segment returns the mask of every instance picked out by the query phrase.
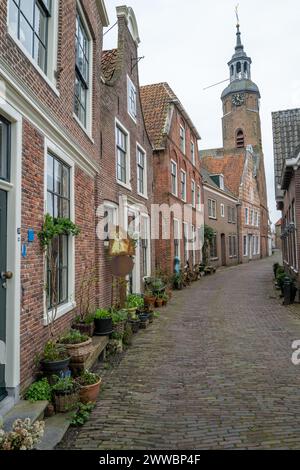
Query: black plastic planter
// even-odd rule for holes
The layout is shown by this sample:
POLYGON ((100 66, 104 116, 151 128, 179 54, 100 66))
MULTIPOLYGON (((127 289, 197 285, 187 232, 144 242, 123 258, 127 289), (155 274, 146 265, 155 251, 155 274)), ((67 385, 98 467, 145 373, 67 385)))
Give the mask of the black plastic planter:
POLYGON ((113 331, 112 319, 110 318, 100 319, 96 319, 95 317, 94 321, 95 325, 94 335, 99 336, 103 336, 110 335, 113 331))
POLYGON ((57 376, 59 377, 65 373, 68 369, 69 363, 71 358, 70 357, 66 358, 67 359, 56 361, 49 361, 41 360, 40 362, 41 368, 45 377, 47 377, 48 381, 52 384, 52 378, 53 376, 57 376))
POLYGON ((285 305, 289 305, 294 303, 296 295, 297 290, 294 284, 293 280, 289 279, 291 278, 286 277, 283 284, 284 306, 285 305))

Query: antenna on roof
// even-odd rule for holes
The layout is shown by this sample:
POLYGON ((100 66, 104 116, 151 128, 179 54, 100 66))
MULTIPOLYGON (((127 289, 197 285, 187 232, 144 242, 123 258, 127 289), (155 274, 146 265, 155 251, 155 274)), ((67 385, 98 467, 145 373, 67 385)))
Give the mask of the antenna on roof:
POLYGON ((205 90, 206 90, 212 87, 216 86, 225 82, 229 81, 231 79, 227 78, 229 79, 226 79, 212 85, 208 86, 202 89, 205 90))

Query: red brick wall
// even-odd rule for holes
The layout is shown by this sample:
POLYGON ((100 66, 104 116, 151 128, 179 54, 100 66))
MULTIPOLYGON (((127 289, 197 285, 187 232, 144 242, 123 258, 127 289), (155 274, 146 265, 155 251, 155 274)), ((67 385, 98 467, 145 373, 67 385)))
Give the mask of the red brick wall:
MULTIPOLYGON (((101 85, 101 101, 102 149, 100 167, 100 175, 97 186, 97 203, 102 204, 105 200, 119 204, 119 195, 126 195, 130 201, 140 203, 147 207, 150 215, 153 192, 153 159, 152 148, 145 127, 138 90, 139 86, 138 65, 131 71, 132 57, 137 57, 138 53, 137 48, 129 31, 124 18, 120 18, 118 26, 119 30, 118 48, 117 71, 112 81, 101 85), (130 136, 131 191, 125 188, 117 183, 116 174, 115 117, 126 129, 130 136), (147 165, 148 199, 141 197, 137 192, 137 171, 136 148, 137 142, 146 150, 147 165), (136 124, 128 113, 127 100, 127 74, 137 89, 137 122, 136 124)), ((112 284, 112 276, 110 266, 110 260, 102 241, 97 239, 97 256, 99 260, 99 277, 98 296, 99 306, 111 306, 112 284)), ((154 244, 152 244, 152 263, 154 263, 154 244)))
MULTIPOLYGON (((191 183, 193 178, 195 180, 196 194, 196 205, 197 203, 197 187, 200 186, 202 195, 201 199, 203 202, 203 196, 202 181, 200 173, 200 164, 198 156, 198 150, 197 139, 179 111, 175 107, 169 133, 166 140, 166 147, 164 151, 156 151, 154 159, 154 198, 156 204, 179 204, 183 210, 185 203, 181 200, 180 191, 180 173, 181 169, 186 171, 186 186, 187 204, 192 204, 192 196, 191 183), (178 197, 171 195, 171 160, 177 161, 178 191, 178 197), (183 124, 186 130, 186 150, 185 155, 180 148, 180 124, 183 124), (190 147, 191 138, 193 138, 195 145, 195 165, 193 165, 191 159, 190 147)), ((170 240, 156 240, 156 265, 157 269, 170 273, 174 271, 174 248, 173 217, 171 220, 170 240)), ((182 265, 184 258, 184 243, 182 238, 180 245, 181 259, 182 265)), ((196 262, 200 262, 201 251, 197 249, 196 256, 196 262)), ((193 208, 193 224, 196 228, 196 210, 193 208)), ((190 265, 192 265, 192 252, 190 252, 190 265)))

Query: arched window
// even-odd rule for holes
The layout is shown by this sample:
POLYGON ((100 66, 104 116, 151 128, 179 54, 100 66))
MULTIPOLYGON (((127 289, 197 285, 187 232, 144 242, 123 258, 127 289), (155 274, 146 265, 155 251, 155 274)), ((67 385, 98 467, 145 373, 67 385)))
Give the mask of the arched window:
POLYGON ((239 148, 244 148, 244 133, 241 129, 237 131, 236 136, 236 147, 239 148))
POLYGON ((248 66, 247 62, 244 62, 244 72, 247 73, 248 71, 248 66))
POLYGON ((231 76, 235 75, 234 74, 234 67, 232 64, 230 69, 231 71, 231 76))
POLYGON ((237 62, 236 69, 237 74, 241 72, 241 62, 237 62))

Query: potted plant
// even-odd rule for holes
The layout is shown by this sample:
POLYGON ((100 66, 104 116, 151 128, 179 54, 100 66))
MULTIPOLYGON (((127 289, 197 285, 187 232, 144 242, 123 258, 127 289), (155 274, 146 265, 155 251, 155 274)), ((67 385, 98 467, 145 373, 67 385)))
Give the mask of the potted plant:
POLYGON ((169 300, 169 297, 167 293, 165 292, 164 292, 161 297, 163 302, 163 306, 166 306, 169 300))
POLYGON ((60 375, 65 372, 68 368, 69 364, 71 358, 65 346, 56 343, 52 341, 48 341, 45 346, 40 361, 41 368, 45 376, 51 379, 51 376, 56 375, 60 375))
POLYGON ((144 298, 144 305, 149 311, 154 309, 155 305, 155 302, 156 298, 152 291, 150 289, 146 289, 145 291, 144 298))
POLYGON ((276 278, 276 274, 277 270, 280 265, 277 261, 276 263, 273 264, 273 268, 274 278, 276 278))
POLYGON ((129 325, 130 324, 133 334, 136 334, 138 332, 140 325, 140 320, 137 314, 135 312, 134 315, 133 313, 128 321, 129 325))
POLYGON ((149 313, 144 312, 144 313, 139 314, 139 318, 140 322, 139 327, 142 329, 146 329, 149 323, 149 313))
POLYGON ((79 315, 75 319, 73 326, 72 324, 73 329, 79 330, 82 334, 86 334, 89 336, 93 336, 94 330, 94 317, 90 310, 92 310, 91 303, 91 292, 92 288, 96 281, 96 271, 95 267, 91 266, 86 266, 83 273, 83 277, 80 285, 79 294, 79 315))
POLYGON ((25 420, 18 419, 14 422, 12 426, 12 430, 6 432, 0 429, 0 451, 10 451, 15 450, 20 451, 33 450, 36 445, 41 441, 44 435, 45 423, 44 421, 36 421, 32 423, 30 418, 26 418, 25 420))
POLYGON ((101 382, 101 377, 97 374, 91 372, 86 369, 76 380, 80 386, 79 393, 79 397, 81 402, 86 404, 87 403, 96 403, 99 393, 101 382))
POLYGON ((123 334, 125 329, 126 319, 127 321, 128 314, 126 310, 122 310, 114 312, 113 311, 112 316, 113 332, 123 334))
POLYGON ((155 305, 156 307, 161 308, 163 305, 163 294, 159 294, 156 296, 155 305))
POLYGON ((94 334, 98 336, 103 336, 110 335, 113 331, 112 319, 112 315, 110 311, 107 309, 99 309, 95 312, 94 317, 95 329, 94 334))
POLYGON ((80 333, 80 331, 71 329, 71 331, 60 339, 60 343, 66 348, 68 352, 71 357, 71 362, 79 363, 84 362, 86 358, 87 358, 91 351, 92 339, 88 335, 80 333))
POLYGON ((134 294, 129 294, 126 301, 125 307, 129 314, 130 315, 134 314, 138 310, 143 308, 144 306, 144 300, 140 295, 134 294))
POLYGON ((180 273, 175 273, 173 276, 172 280, 173 284, 173 288, 177 290, 182 290, 183 286, 183 279, 181 271, 180 273))
POLYGON ((57 377, 55 382, 52 388, 54 396, 55 408, 57 413, 63 413, 67 412, 71 410, 76 406, 78 402, 79 396, 78 389, 79 391, 79 386, 75 380, 71 377, 59 378, 57 377))

